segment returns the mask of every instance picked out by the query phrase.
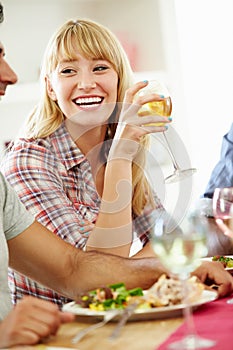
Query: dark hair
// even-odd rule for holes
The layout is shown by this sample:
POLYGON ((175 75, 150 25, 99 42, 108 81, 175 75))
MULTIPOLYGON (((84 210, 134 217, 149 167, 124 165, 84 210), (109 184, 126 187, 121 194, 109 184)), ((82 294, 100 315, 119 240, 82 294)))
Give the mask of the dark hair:
POLYGON ((0 23, 2 23, 4 19, 3 8, 2 4, 0 2, 0 23))

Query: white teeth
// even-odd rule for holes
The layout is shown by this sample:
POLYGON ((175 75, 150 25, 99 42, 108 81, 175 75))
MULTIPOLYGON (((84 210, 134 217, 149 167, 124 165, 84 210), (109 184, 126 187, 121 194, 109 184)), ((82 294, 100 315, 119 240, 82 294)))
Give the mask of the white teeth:
POLYGON ((89 105, 98 104, 102 102, 102 98, 98 97, 90 97, 86 98, 79 98, 75 100, 75 103, 79 105, 84 105, 88 104, 89 105))

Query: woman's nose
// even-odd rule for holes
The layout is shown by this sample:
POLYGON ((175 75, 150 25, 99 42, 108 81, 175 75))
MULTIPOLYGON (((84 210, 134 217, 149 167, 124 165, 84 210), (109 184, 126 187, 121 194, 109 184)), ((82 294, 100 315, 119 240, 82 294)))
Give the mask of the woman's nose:
POLYGON ((94 80, 90 79, 80 79, 78 83, 78 88, 81 89, 85 90, 92 89, 96 87, 96 84, 94 80))

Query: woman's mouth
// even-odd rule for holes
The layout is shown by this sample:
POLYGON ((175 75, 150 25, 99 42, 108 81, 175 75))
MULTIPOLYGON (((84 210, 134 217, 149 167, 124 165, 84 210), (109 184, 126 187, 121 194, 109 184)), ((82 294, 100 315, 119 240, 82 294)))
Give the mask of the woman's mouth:
POLYGON ((86 109, 96 107, 100 105, 104 99, 105 98, 97 96, 95 97, 80 97, 73 100, 73 102, 81 108, 86 109))

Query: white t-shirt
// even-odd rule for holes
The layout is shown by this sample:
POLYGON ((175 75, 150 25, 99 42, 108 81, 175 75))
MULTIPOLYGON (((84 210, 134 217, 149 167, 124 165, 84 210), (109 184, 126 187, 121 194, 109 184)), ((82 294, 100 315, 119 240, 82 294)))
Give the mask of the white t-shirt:
POLYGON ((32 224, 34 220, 33 216, 28 212, 18 198, 17 195, 7 182, 1 172, 0 174, 0 320, 2 320, 9 312, 12 307, 9 289, 8 284, 8 255, 7 240, 11 239, 15 237, 22 232, 32 224))

